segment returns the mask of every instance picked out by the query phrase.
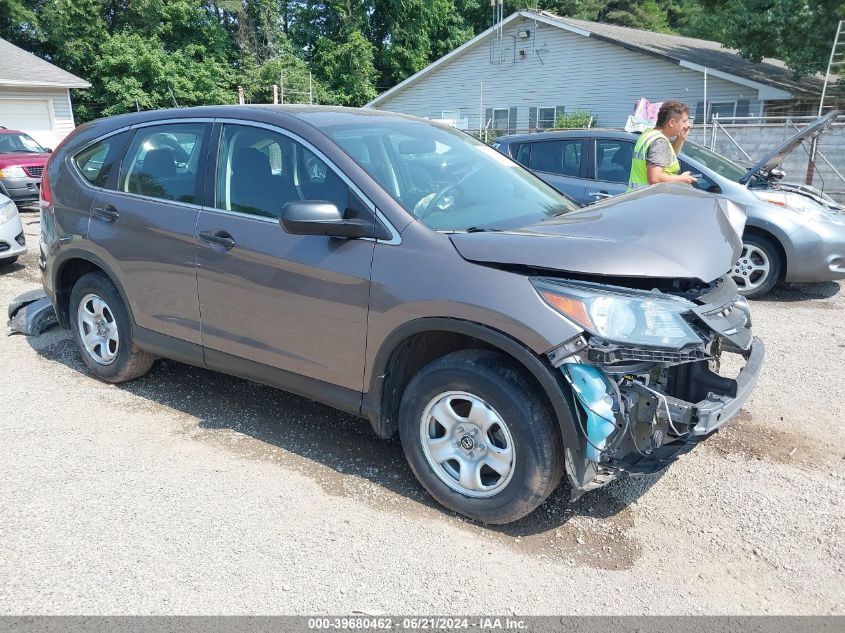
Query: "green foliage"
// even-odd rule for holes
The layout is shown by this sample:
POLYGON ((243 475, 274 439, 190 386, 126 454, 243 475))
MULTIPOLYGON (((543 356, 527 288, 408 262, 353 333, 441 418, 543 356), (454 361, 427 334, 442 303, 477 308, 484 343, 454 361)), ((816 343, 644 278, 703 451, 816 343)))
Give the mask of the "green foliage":
POLYGON ((557 116, 555 120, 555 127, 565 129, 579 129, 591 127, 595 127, 598 121, 593 117, 589 111, 578 110, 568 113, 562 113, 557 116))
POLYGON ((319 53, 315 58, 320 78, 326 82, 333 94, 333 102, 346 106, 362 106, 377 95, 375 84, 377 73, 374 64, 374 47, 359 30, 349 30, 339 42, 326 38, 321 38, 318 47, 319 53))
POLYGON ((169 53, 156 37, 144 38, 136 33, 118 33, 107 38, 100 49, 100 56, 93 66, 93 75, 101 79, 91 88, 90 99, 83 99, 81 107, 92 107, 92 112, 82 111, 82 115, 110 115, 141 109, 188 106, 212 103, 226 103, 235 100, 231 90, 226 89, 228 68, 209 56, 208 51, 198 44, 190 44, 169 53))
POLYGON ((838 20, 845 19, 845 3, 841 0, 709 0, 697 11, 693 10, 695 0, 686 0, 689 16, 685 30, 688 34, 718 41, 729 47, 737 49, 745 57, 753 61, 759 61, 766 57, 781 59, 799 75, 825 71, 836 31, 838 20))
POLYGON ((240 84, 243 88, 247 102, 256 103, 272 103, 272 85, 278 86, 283 92, 284 103, 309 103, 309 90, 315 103, 333 103, 333 96, 323 83, 310 77, 309 67, 304 61, 295 55, 291 46, 287 39, 281 39, 278 44, 279 51, 277 55, 260 63, 248 59, 240 72, 240 84))

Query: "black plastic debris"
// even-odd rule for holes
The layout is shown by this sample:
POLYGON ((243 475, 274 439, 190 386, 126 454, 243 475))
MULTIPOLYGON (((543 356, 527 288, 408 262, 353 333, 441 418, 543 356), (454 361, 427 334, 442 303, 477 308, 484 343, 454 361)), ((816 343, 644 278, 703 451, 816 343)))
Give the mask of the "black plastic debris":
POLYGON ((29 336, 37 336, 58 323, 56 315, 52 305, 43 290, 37 289, 22 294, 15 298, 8 306, 8 310, 10 334, 19 333, 29 336))

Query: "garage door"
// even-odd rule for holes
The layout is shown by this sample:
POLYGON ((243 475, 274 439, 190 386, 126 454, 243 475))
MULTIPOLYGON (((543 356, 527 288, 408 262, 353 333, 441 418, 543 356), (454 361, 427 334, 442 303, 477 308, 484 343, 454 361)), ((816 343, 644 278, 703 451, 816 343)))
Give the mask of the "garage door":
POLYGON ((48 99, 0 99, 0 125, 10 129, 20 130, 29 134, 41 144, 49 147, 53 146, 53 133, 48 99))

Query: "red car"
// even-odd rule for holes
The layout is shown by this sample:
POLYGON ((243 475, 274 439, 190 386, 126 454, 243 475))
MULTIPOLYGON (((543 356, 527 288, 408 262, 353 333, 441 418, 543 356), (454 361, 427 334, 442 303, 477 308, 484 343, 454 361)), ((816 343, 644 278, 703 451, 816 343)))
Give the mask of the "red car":
POLYGON ((41 145, 25 133, 0 126, 0 192, 11 198, 19 207, 38 206, 40 183, 42 172, 52 150, 41 145))

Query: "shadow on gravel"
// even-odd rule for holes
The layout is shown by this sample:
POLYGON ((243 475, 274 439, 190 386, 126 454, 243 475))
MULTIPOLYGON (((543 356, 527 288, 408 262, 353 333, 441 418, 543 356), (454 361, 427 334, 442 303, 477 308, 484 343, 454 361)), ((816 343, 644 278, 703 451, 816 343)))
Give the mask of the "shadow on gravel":
POLYGON ((0 263, 0 275, 10 275, 22 270, 26 267, 19 259, 13 263, 0 263))
MULTIPOLYGON (((509 537, 545 536, 546 540, 574 517, 587 517, 602 522, 622 514, 619 531, 632 525, 630 504, 658 480, 659 476, 616 482, 605 489, 590 492, 574 503, 569 502, 570 489, 565 480, 547 502, 526 518, 506 526, 482 526, 468 521, 444 509, 431 499, 416 480, 406 462, 398 439, 386 441, 377 438, 366 421, 283 391, 223 374, 167 360, 159 360, 147 376, 114 387, 139 397, 138 410, 160 411, 169 409, 186 415, 182 427, 185 434, 227 449, 245 458, 283 463, 301 471, 316 481, 330 494, 355 497, 381 508, 393 508, 404 512, 423 511, 425 520, 449 516, 463 526, 509 537), (399 504, 389 495, 376 493, 361 480, 366 480, 425 507, 399 504), (231 430, 259 441, 254 442, 216 431, 231 430), (329 470, 313 469, 313 462, 329 470)), ((30 338, 30 345, 43 357, 62 364, 94 380, 82 362, 73 341, 68 337, 43 347, 37 344, 38 338, 30 338)))
POLYGON ((828 299, 833 297, 839 293, 841 289, 840 283, 835 281, 827 281, 829 282, 808 283, 780 284, 767 294, 759 298, 751 301, 768 302, 793 302, 811 300, 828 299))

